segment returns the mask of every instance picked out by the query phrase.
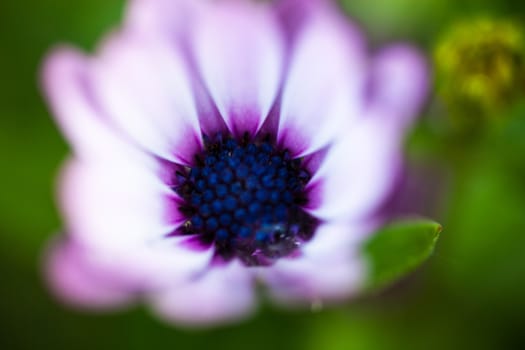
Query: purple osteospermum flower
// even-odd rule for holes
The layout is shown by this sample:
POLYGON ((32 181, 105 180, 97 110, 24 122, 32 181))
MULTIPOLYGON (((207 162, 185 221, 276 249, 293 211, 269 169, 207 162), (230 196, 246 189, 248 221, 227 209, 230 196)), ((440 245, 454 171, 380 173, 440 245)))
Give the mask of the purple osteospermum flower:
POLYGON ((58 121, 76 154, 66 165, 61 181, 61 206, 66 218, 68 237, 53 244, 47 267, 52 287, 65 300, 76 305, 104 308, 124 305, 138 298, 146 299, 164 318, 183 323, 217 322, 247 315, 256 306, 255 283, 262 282, 272 299, 282 303, 336 300, 348 297, 360 287, 364 273, 355 245, 378 225, 375 212, 388 195, 400 168, 403 132, 422 103, 428 81, 423 59, 407 45, 390 46, 369 59, 362 36, 328 1, 283 0, 273 4, 244 1, 136 0, 131 4, 125 26, 105 41, 94 57, 87 57, 72 48, 58 48, 47 60, 44 71, 44 86, 58 121))

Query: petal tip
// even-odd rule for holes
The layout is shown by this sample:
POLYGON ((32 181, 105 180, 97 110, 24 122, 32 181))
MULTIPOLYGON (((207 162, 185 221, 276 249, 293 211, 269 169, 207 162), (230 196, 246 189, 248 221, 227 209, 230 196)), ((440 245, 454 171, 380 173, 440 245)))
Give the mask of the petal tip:
POLYGON ((111 282, 109 277, 102 271, 89 264, 82 249, 70 242, 65 241, 53 240, 44 253, 44 274, 47 286, 54 295, 62 302, 68 305, 82 310, 86 309, 97 311, 102 311, 110 309, 121 309, 129 306, 133 298, 132 293, 121 288, 111 282))

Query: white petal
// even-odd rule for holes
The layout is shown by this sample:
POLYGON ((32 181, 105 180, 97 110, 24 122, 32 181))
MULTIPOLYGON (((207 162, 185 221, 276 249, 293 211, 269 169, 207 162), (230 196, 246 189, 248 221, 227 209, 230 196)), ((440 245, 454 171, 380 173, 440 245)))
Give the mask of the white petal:
POLYGON ((199 122, 192 89, 190 72, 182 56, 164 38, 148 36, 128 28, 110 38, 100 51, 100 55, 93 60, 91 71, 95 95, 101 106, 117 127, 125 132, 141 147, 166 159, 187 164, 191 163, 194 155, 201 145, 199 122))
POLYGON ((89 62, 86 56, 74 49, 63 47, 55 50, 46 60, 42 73, 43 87, 51 105, 54 117, 78 155, 84 158, 92 158, 100 161, 104 159, 131 159, 139 158, 144 162, 144 157, 111 128, 107 119, 100 111, 92 98, 91 86, 87 83, 89 62))
POLYGON ((395 44, 381 50, 373 60, 371 69, 370 100, 368 113, 378 115, 382 115, 388 118, 397 120, 401 128, 406 128, 413 121, 424 102, 428 92, 429 86, 429 70, 423 56, 413 48, 409 46, 401 44, 395 44))
POLYGON ((284 86, 281 108, 281 117, 279 127, 279 142, 287 147, 297 156, 314 152, 332 141, 346 126, 352 120, 358 118, 362 102, 362 93, 365 71, 365 50, 359 33, 335 14, 322 11, 317 15, 311 16, 310 20, 299 33, 293 47, 289 70, 284 86))
POLYGON ((364 273, 363 264, 358 255, 359 246, 363 240, 375 227, 374 223, 369 223, 360 225, 344 223, 329 223, 320 225, 311 241, 304 244, 301 248, 302 256, 292 259, 281 259, 271 268, 259 270, 260 275, 264 282, 268 284, 270 295, 279 302, 292 304, 311 303, 314 307, 316 302, 321 302, 344 299, 356 293, 362 286, 364 273))
POLYGON ((352 251, 378 227, 380 223, 369 220, 365 223, 349 223, 345 222, 335 223, 326 223, 321 225, 316 231, 313 238, 304 244, 301 248, 302 253, 309 259, 321 259, 332 256, 336 254, 346 255, 348 252, 352 251))
MULTIPOLYGON (((188 39, 192 37, 192 32, 206 8, 211 4, 207 1, 165 0, 138 0, 131 2, 127 15, 127 26, 143 33, 151 37, 162 38, 177 50, 182 51, 189 60, 191 60, 187 49, 188 39)), ((220 132, 224 133, 228 131, 224 121, 198 74, 193 61, 190 65, 193 90, 200 126, 203 133, 210 135, 220 132)))
POLYGON ((119 266, 121 270, 139 283, 163 284, 184 278, 189 274, 204 270, 211 258, 211 249, 199 252, 190 250, 181 246, 180 239, 164 237, 180 223, 182 217, 177 208, 167 194, 167 190, 157 177, 146 169, 135 164, 117 163, 112 165, 104 163, 98 164, 73 161, 65 169, 62 180, 61 205, 66 217, 67 230, 81 243, 95 252, 101 265, 119 266))
POLYGON ((126 21, 126 25, 145 32, 177 39, 183 38, 191 29, 196 16, 198 16, 201 9, 205 7, 207 1, 168 0, 135 0, 130 2, 127 10, 126 21))
POLYGON ((175 285, 171 288, 154 293, 150 297, 155 312, 170 322, 195 326, 201 324, 207 325, 233 321, 245 317, 253 311, 256 305, 253 282, 249 272, 245 266, 241 266, 239 262, 233 262, 226 266, 216 266, 211 268, 206 272, 183 284, 175 285))
POLYGON ((402 142, 403 132, 397 126, 382 119, 370 117, 357 122, 344 138, 332 146, 321 166, 307 186, 310 193, 310 202, 307 206, 307 210, 314 216, 327 220, 360 220, 365 218, 381 205, 392 189, 401 167, 402 142))
POLYGON ((424 101, 428 86, 428 73, 423 58, 413 49, 400 45, 396 45, 382 51, 374 60, 371 68, 372 80, 368 104, 363 112, 363 118, 341 135, 342 139, 329 150, 325 160, 309 185, 312 199, 310 206, 311 213, 325 219, 355 220, 370 214, 379 207, 390 193, 401 171, 403 138, 406 130, 424 101))
POLYGON ((91 259, 88 251, 71 242, 59 241, 52 244, 47 252, 45 265, 47 278, 49 286, 62 301, 78 307, 99 309, 118 308, 126 306, 137 297, 136 291, 114 271, 99 265, 91 259))
POLYGON ((228 127, 233 133, 238 135, 246 131, 253 134, 260 128, 272 106, 279 88, 283 61, 283 44, 276 20, 267 7, 261 4, 250 4, 238 2, 211 4, 199 19, 193 40, 193 48, 199 70, 208 89, 228 127))
POLYGON ((296 305, 308 303, 314 307, 318 303, 340 301, 351 297, 362 288, 364 280, 364 271, 363 264, 351 250, 343 254, 335 254, 321 259, 308 257, 303 257, 295 259, 281 259, 273 266, 266 270, 260 270, 260 277, 268 287, 270 297, 280 303, 287 305, 296 305))

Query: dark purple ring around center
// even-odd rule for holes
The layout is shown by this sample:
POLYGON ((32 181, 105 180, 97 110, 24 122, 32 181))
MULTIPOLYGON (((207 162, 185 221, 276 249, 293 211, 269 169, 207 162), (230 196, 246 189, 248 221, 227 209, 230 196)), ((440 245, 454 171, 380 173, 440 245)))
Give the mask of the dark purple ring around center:
POLYGON ((309 202, 305 187, 312 175, 302 166, 302 159, 293 159, 288 151, 280 149, 274 146, 269 136, 259 140, 252 140, 246 135, 239 139, 219 134, 212 137, 204 137, 204 150, 195 155, 195 166, 177 172, 178 185, 174 188, 175 192, 183 198, 184 202, 178 209, 188 218, 177 232, 183 235, 195 235, 203 245, 215 244, 215 256, 227 262, 237 256, 247 266, 271 265, 278 258, 292 255, 301 244, 311 239, 318 224, 316 220, 301 208, 309 202))

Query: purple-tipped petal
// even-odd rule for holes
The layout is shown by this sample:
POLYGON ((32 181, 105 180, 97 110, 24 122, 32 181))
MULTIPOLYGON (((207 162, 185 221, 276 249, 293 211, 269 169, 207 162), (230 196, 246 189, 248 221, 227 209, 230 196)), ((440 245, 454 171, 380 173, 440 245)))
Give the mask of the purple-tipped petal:
POLYGON ((134 300, 137 296, 134 290, 122 280, 122 276, 112 272, 105 266, 98 264, 92 253, 71 242, 59 241, 52 244, 47 252, 45 266, 46 277, 50 288, 61 300, 76 307, 97 309, 120 308, 126 306, 134 300))
POLYGON ((94 101, 92 88, 88 83, 88 58, 74 48, 62 47, 54 50, 52 54, 47 57, 42 72, 42 83, 44 91, 51 105, 54 117, 78 156, 85 158, 101 160, 119 157, 130 160, 140 158, 143 162, 144 156, 134 149, 109 127, 107 119, 100 113, 98 106, 94 101))
POLYGON ((206 5, 204 1, 173 0, 135 0, 130 2, 127 11, 126 24, 146 33, 152 33, 177 39, 182 39, 190 30, 192 24, 199 12, 199 9, 206 5))
MULTIPOLYGON (((326 10, 326 3, 332 0, 311 0, 307 1, 301 0, 281 0, 275 2, 276 11, 281 21, 281 24, 285 31, 285 35, 289 42, 293 42, 298 33, 304 25, 307 25, 308 21, 319 12, 326 10)), ((329 4, 329 6, 333 6, 333 4, 329 4)))
POLYGON ((428 89, 427 68, 424 60, 415 50, 403 45, 396 45, 382 51, 374 60, 372 67, 372 80, 367 108, 363 112, 365 119, 358 122, 349 130, 347 135, 327 153, 325 160, 309 185, 311 192, 311 213, 324 219, 337 219, 346 218, 352 220, 365 218, 380 206, 390 193, 401 171, 402 142, 405 130, 414 117, 424 101, 428 89))
POLYGON ((253 135, 261 127, 275 100, 279 87, 284 56, 284 45, 277 21, 266 5, 232 1, 234 2, 210 3, 197 22, 192 44, 195 59, 204 82, 230 130, 237 135, 247 132, 253 135))
POLYGON ((166 198, 169 194, 163 184, 139 164, 121 162, 113 164, 70 161, 65 168, 62 179, 61 204, 72 225, 78 225, 81 235, 84 230, 88 239, 97 240, 103 240, 104 244, 117 245, 124 244, 150 237, 160 236, 168 232, 172 229, 171 223, 168 219, 168 208, 169 202, 166 198))
POLYGON ((215 267, 181 285, 175 285, 171 288, 152 294, 150 298, 155 312, 169 321, 189 325, 212 324, 238 320, 245 317, 254 311, 256 304, 252 278, 250 272, 237 261, 227 265, 215 266, 215 267))
POLYGON ((105 111, 117 127, 126 133, 143 148, 165 159, 185 164, 191 164, 193 155, 201 145, 200 127, 192 88, 190 71, 184 59, 164 38, 139 33, 132 28, 128 28, 108 39, 98 56, 94 59, 91 68, 91 77, 96 97, 105 111))
POLYGON ((346 22, 334 11, 322 7, 318 14, 310 16, 308 23, 303 26, 293 44, 288 72, 283 88, 278 136, 278 141, 298 156, 311 153, 325 146, 338 136, 349 122, 358 117, 362 105, 360 92, 363 88, 365 75, 365 48, 360 33, 346 22))
POLYGON ((196 252, 183 247, 181 243, 182 237, 166 237, 180 222, 176 204, 159 179, 138 164, 115 163, 111 165, 73 161, 68 164, 62 176, 61 201, 62 210, 65 214, 67 227, 75 239, 96 252, 101 260, 105 260, 109 264, 121 266, 121 273, 141 282, 151 284, 164 284, 185 278, 189 275, 204 270, 213 255, 213 250, 196 252))
POLYGON ((386 118, 395 118, 403 129, 413 121, 423 104, 428 93, 429 85, 429 69, 423 55, 412 47, 402 44, 396 44, 381 50, 372 61, 368 108, 368 113, 376 115, 382 115, 386 118))
POLYGON ((179 52, 184 56, 188 63, 192 78, 191 82, 194 94, 199 121, 202 132, 209 135, 219 132, 227 132, 227 127, 214 102, 211 98, 198 73, 189 48, 193 46, 188 41, 193 31, 208 3, 204 1, 166 0, 135 0, 129 6, 127 20, 127 26, 145 34, 149 37, 153 35, 164 40, 168 46, 179 52))
POLYGON ((355 124, 344 138, 330 148, 323 163, 312 179, 308 186, 311 200, 307 208, 311 214, 325 220, 360 220, 367 219, 383 202, 389 194, 401 169, 401 150, 403 133, 392 120, 385 120, 371 117, 362 120, 355 124))

